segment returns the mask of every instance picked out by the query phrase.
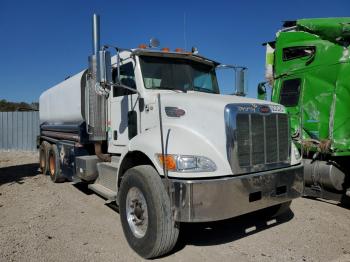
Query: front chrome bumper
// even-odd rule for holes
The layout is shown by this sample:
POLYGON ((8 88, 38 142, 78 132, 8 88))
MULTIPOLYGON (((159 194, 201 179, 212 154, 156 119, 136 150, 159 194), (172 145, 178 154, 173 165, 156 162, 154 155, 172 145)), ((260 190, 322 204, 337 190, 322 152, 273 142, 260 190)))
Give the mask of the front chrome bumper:
POLYGON ((221 220, 237 216, 282 203, 302 196, 304 188, 303 166, 300 165, 276 170, 219 179, 203 180, 182 180, 170 179, 172 191, 172 204, 175 210, 175 220, 182 222, 201 222, 221 220))

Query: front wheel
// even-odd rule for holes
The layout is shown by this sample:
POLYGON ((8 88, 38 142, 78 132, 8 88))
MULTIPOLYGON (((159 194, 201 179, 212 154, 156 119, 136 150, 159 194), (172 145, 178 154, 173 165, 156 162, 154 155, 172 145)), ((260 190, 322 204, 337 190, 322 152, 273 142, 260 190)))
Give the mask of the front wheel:
POLYGON ((121 222, 125 236, 131 248, 141 256, 145 258, 154 258, 170 252, 176 244, 179 232, 178 224, 174 222, 171 211, 171 207, 169 197, 158 173, 153 167, 146 165, 142 165, 127 170, 125 175, 122 180, 119 197, 121 222))

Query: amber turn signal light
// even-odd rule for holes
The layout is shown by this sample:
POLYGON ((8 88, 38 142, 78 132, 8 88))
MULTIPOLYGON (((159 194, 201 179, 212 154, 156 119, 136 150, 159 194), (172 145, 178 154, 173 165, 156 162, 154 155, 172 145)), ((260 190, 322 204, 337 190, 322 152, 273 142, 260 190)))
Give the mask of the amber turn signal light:
POLYGON ((172 155, 164 155, 164 159, 163 157, 160 153, 158 156, 159 162, 163 168, 163 164, 165 161, 165 166, 166 170, 168 170, 172 171, 176 170, 176 161, 174 156, 172 155))

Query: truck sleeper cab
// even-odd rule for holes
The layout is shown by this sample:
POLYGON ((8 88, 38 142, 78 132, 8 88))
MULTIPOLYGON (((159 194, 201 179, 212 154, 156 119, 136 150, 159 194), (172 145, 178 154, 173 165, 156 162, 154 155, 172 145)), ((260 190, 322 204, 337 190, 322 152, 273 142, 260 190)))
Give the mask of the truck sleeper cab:
POLYGON ((235 96, 220 95, 215 70, 219 63, 190 52, 173 52, 150 49, 121 50, 109 60, 107 51, 98 49, 91 58, 89 68, 46 91, 40 97, 41 134, 39 138, 40 150, 40 165, 44 173, 48 173, 54 182, 60 182, 64 180, 86 182, 91 189, 110 201, 117 201, 124 233, 130 246, 142 257, 151 258, 165 254, 174 248, 180 229, 180 222, 200 222, 221 220, 269 207, 275 212, 285 210, 293 199, 301 196, 303 189, 303 169, 300 156, 290 138, 288 117, 283 106, 273 103, 235 96))
MULTIPOLYGON (((305 171, 305 196, 335 200, 345 205, 350 203, 350 178, 349 167, 350 145, 350 126, 348 110, 349 94, 350 87, 348 79, 350 67, 349 60, 349 29, 350 17, 342 18, 321 18, 303 19, 285 22, 284 27, 276 35, 275 41, 266 43, 267 51, 267 77, 272 87, 271 100, 285 106, 291 119, 291 134, 303 156, 305 171)), ((260 88, 261 98, 265 96, 266 92, 260 88)))

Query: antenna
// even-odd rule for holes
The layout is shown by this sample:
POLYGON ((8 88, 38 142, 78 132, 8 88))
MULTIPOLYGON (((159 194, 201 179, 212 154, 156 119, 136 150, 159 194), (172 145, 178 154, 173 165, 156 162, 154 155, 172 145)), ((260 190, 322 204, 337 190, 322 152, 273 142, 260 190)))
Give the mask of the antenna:
POLYGON ((186 12, 184 12, 183 20, 183 24, 184 38, 184 42, 185 50, 187 49, 187 45, 186 32, 186 12))

